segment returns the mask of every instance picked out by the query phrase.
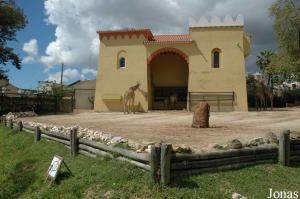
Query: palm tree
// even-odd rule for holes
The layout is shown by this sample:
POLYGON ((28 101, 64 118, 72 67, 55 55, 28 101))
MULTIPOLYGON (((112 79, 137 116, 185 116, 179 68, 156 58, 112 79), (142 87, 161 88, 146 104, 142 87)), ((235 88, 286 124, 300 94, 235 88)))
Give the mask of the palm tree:
POLYGON ((273 87, 273 83, 272 74, 269 67, 271 62, 271 59, 274 54, 273 50, 268 49, 270 50, 265 50, 261 51, 257 57, 256 63, 259 67, 264 77, 267 81, 267 85, 271 88, 273 87))

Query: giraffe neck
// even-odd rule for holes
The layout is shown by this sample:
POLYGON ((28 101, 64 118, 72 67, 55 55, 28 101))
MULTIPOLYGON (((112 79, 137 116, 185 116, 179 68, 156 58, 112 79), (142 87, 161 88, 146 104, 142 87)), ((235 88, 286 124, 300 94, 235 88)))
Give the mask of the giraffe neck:
POLYGON ((135 91, 136 90, 138 89, 139 85, 138 83, 137 85, 136 85, 132 87, 131 86, 131 90, 135 91))

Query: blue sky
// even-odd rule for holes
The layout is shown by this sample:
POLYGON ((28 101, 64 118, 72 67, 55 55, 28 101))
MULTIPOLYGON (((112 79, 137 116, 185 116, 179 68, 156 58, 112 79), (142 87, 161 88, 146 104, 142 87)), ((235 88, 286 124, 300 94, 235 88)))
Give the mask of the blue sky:
MULTIPOLYGON (((23 59, 28 55, 22 50, 24 43, 28 42, 32 39, 36 39, 38 43, 38 49, 39 57, 45 53, 46 49, 50 42, 56 40, 55 33, 56 26, 51 24, 47 22, 47 16, 45 13, 44 0, 16 0, 16 4, 24 10, 24 14, 27 16, 28 22, 27 26, 22 30, 17 33, 17 41, 11 42, 10 41, 9 46, 14 48, 16 53, 23 59)), ((61 69, 61 65, 53 64, 49 70, 45 71, 47 68, 43 63, 39 62, 33 62, 29 63, 22 63, 22 67, 20 71, 10 64, 6 65, 9 70, 8 75, 11 83, 16 86, 21 88, 34 89, 38 86, 38 81, 43 80, 48 80, 50 74, 60 73, 61 69)), ((90 73, 83 78, 78 75, 71 79, 67 79, 63 82, 70 83, 79 79, 92 79, 96 76, 90 73)), ((65 64, 64 70, 72 69, 70 70, 77 70, 67 64, 65 64)))
POLYGON ((99 40, 96 31, 101 30, 115 29, 132 27, 136 28, 143 27, 147 27, 151 29, 154 34, 179 34, 188 32, 188 21, 189 17, 200 18, 200 16, 208 16, 206 17, 218 16, 223 17, 227 15, 236 16, 241 13, 245 18, 245 30, 252 35, 252 52, 246 61, 246 68, 248 72, 256 72, 258 69, 255 63, 257 54, 264 49, 276 49, 276 43, 272 26, 273 21, 267 12, 275 0, 232 0, 228 1, 220 0, 188 0, 184 1, 180 0, 151 0, 147 1, 135 0, 126 1, 122 0, 86 0, 82 1, 66 0, 16 0, 16 2, 24 11, 29 23, 24 30, 17 33, 17 42, 11 42, 9 45, 13 47, 20 57, 27 61, 23 64, 21 70, 17 70, 12 66, 8 64, 10 82, 18 87, 35 89, 39 80, 54 80, 59 81, 60 73, 59 75, 61 62, 65 63, 64 83, 70 83, 79 79, 94 79, 97 72, 97 65, 99 53, 99 40))
MULTIPOLYGON (((28 23, 26 27, 21 31, 17 33, 17 42, 11 42, 9 45, 13 47, 16 53, 20 55, 20 57, 25 57, 26 53, 22 50, 24 42, 27 42, 33 38, 37 38, 39 46, 39 51, 44 52, 49 42, 53 40, 54 38, 55 27, 51 25, 46 25, 45 21, 44 6, 44 2, 41 0, 16 0, 18 6, 22 8, 24 12, 28 19, 28 23)), ((44 68, 41 63, 32 63, 30 64, 22 64, 22 69, 20 70, 15 69, 13 66, 9 65, 9 74, 10 82, 15 85, 22 88, 33 88, 33 89, 37 86, 37 82, 41 80, 45 80, 48 76, 43 72, 44 68)))

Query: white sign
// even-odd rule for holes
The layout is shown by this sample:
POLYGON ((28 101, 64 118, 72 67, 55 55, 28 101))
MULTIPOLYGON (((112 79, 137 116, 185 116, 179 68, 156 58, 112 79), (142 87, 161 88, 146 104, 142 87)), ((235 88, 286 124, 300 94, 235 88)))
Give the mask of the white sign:
POLYGON ((53 177, 51 178, 55 179, 58 173, 60 167, 63 160, 61 157, 55 155, 48 170, 48 176, 53 177))

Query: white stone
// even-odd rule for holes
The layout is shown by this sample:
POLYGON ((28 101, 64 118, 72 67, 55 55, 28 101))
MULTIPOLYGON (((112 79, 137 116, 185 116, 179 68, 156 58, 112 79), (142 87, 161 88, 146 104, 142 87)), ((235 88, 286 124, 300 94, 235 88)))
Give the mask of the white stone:
POLYGON ((146 149, 145 150, 146 153, 151 153, 151 149, 148 148, 146 149))
POLYGON ((234 193, 233 192, 232 199, 248 199, 246 197, 241 195, 242 194, 234 193))

